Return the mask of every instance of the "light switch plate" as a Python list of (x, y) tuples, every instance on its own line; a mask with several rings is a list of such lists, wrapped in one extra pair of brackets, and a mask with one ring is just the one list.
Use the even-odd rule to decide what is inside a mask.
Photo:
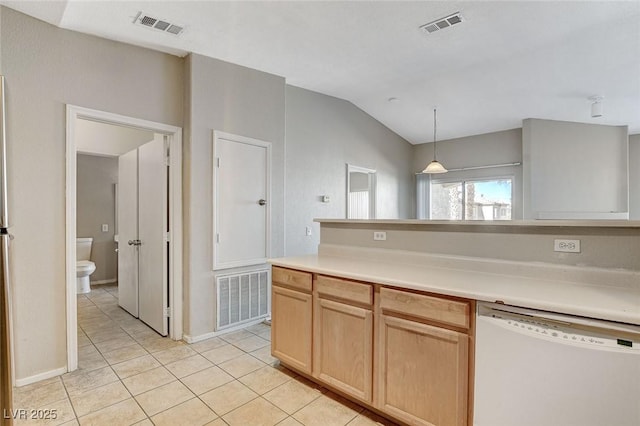
[(102, 224), (102, 232), (107, 232), (109, 231), (109, 227), (108, 224)]

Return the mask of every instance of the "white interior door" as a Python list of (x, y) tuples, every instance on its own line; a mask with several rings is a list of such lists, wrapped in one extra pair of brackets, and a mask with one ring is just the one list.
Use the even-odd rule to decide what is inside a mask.
[(214, 269), (219, 269), (265, 263), (269, 255), (269, 210), (270, 144), (255, 140), (216, 132), (215, 143), (215, 202)]
[(163, 135), (156, 134), (154, 140), (138, 148), (138, 198), (139, 202), (138, 213), (138, 234), (141, 244), (139, 248), (139, 318), (165, 337), (168, 331), (168, 320), (164, 310), (168, 305), (168, 261), (167, 256), (168, 250), (166, 238), (168, 228), (168, 202), (167, 186), (168, 168), (165, 162), (166, 156), (165, 144)]
[(118, 168), (118, 209), (117, 213), (118, 219), (118, 293), (119, 305), (133, 316), (138, 318), (138, 247), (134, 245), (129, 245), (128, 241), (138, 240), (138, 153), (136, 149), (119, 157)]

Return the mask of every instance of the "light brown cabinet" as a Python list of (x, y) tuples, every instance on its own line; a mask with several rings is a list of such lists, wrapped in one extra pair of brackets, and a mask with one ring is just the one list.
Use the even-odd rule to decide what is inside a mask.
[(372, 285), (359, 283), (322, 276), (316, 276), (314, 295), (314, 328), (313, 343), (314, 347), (313, 368), (313, 376), (341, 391), (366, 403), (372, 403), (373, 312), (372, 307)]
[(378, 408), (383, 411), (409, 424), (416, 425), (466, 425), (467, 412), (468, 360), (468, 336), (462, 333), (387, 315), (381, 315), (379, 336), (380, 340), (379, 348)]
[(293, 271), (280, 268), (273, 268), (272, 277), (272, 355), (288, 365), (304, 373), (311, 374), (312, 370), (312, 313), (311, 274), (297, 271)]
[(273, 272), (272, 327), (272, 354), (285, 364), (375, 410), (407, 424), (425, 426), (472, 425), (471, 405), (473, 342), (473, 301), (397, 289), (383, 286), (274, 267)]
[(462, 426), (468, 423), (469, 377), (469, 342), (468, 329), (471, 325), (471, 302), (454, 300), (423, 294), (387, 288), (380, 288), (380, 318), (378, 330), (378, 352), (379, 357), (377, 382), (378, 386), (377, 408), (411, 425), (438, 426)]

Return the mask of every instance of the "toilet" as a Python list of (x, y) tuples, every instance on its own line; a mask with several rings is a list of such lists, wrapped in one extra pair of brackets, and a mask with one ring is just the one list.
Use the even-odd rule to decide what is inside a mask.
[(90, 284), (90, 276), (96, 269), (95, 263), (90, 260), (91, 250), (93, 238), (76, 238), (76, 259), (77, 293), (80, 294), (88, 293), (91, 291)]

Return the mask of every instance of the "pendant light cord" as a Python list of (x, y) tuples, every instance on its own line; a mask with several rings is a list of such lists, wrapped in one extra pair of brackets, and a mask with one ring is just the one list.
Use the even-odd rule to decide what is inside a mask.
[(437, 148), (436, 141), (436, 131), (437, 127), (436, 117), (437, 111), (434, 107), (434, 127), (433, 125), (434, 130), (434, 134), (433, 138), (434, 144), (434, 161), (437, 161), (436, 156), (436, 146)]

